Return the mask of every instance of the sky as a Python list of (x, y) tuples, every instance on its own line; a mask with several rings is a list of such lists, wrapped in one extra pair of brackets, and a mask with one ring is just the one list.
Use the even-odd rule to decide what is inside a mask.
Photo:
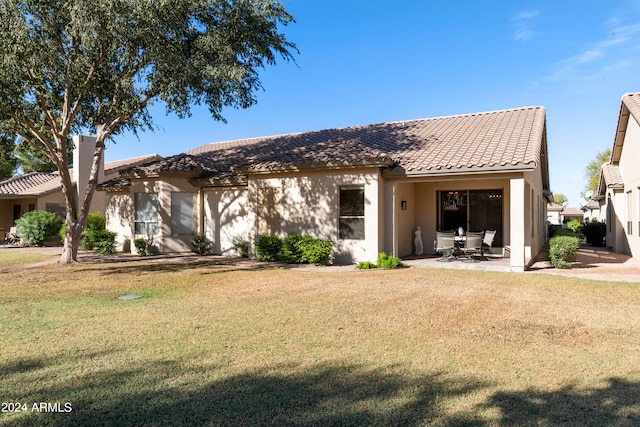
[(257, 94), (258, 103), (246, 110), (225, 109), (222, 113), (228, 123), (213, 120), (205, 106), (193, 106), (191, 118), (183, 119), (167, 114), (160, 103), (150, 109), (156, 129), (137, 134), (121, 134), (110, 141), (105, 152), (106, 162), (153, 153), (169, 156), (212, 142), (396, 121), (492, 111), (527, 106), (542, 106), (546, 108), (551, 191), (568, 196), (568, 206), (578, 207), (584, 203), (581, 193), (586, 186), (585, 167), (598, 153), (612, 146), (622, 94), (640, 91), (640, 0), (561, 0), (483, 0), (448, 2), (396, 0), (280, 0), (297, 21), (281, 29), (288, 40), (296, 44), (298, 51), (291, 62), (281, 60), (261, 71), (260, 78), (264, 90)]

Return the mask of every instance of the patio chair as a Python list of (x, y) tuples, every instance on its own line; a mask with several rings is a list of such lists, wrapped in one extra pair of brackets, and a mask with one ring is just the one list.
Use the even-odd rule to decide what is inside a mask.
[(436, 231), (436, 239), (434, 242), (434, 251), (442, 256), (438, 261), (452, 261), (456, 259), (454, 254), (456, 249), (455, 246), (455, 232), (442, 232)]
[(490, 251), (496, 234), (496, 230), (486, 230), (482, 241), (481, 252), (481, 257), (484, 257), (484, 251)]
[(483, 232), (475, 232), (467, 231), (466, 238), (464, 244), (463, 251), (466, 257), (466, 261), (474, 261), (473, 254), (482, 254), (482, 248)]
[(17, 234), (17, 227), (10, 227), (9, 232), (6, 233), (5, 238), (5, 243), (10, 245), (19, 244), (21, 240), (19, 236)]

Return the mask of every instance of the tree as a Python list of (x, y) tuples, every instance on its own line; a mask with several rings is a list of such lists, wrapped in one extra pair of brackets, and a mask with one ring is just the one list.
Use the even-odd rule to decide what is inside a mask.
[(564, 194), (560, 193), (556, 193), (558, 194), (554, 194), (554, 203), (563, 205), (567, 203), (568, 201), (568, 199)]
[[(2, 61), (0, 67), (0, 127), (20, 136), (26, 144), (52, 161), (60, 173), (66, 204), (66, 233), (61, 263), (75, 263), (81, 234), (85, 226), (90, 203), (97, 184), (98, 167), (104, 155), (105, 140), (124, 131), (153, 130), (153, 124), (148, 108), (151, 103), (160, 101), (181, 118), (188, 116), (192, 105), (205, 103), (214, 120), (223, 120), (223, 107), (247, 108), (256, 102), (255, 92), (261, 88), (258, 71), (268, 65), (274, 64), (277, 56), (289, 61), (297, 49), (279, 30), (294, 20), (277, 0), (76, 0), (72, 1), (0, 0), (0, 20)], [(76, 196), (66, 160), (71, 135), (91, 131), (97, 140), (87, 189), (82, 196)]]
[(16, 155), (14, 154), (15, 136), (8, 133), (2, 132), (0, 129), (0, 179), (4, 179), (12, 177), (16, 171), (17, 163)]
[(598, 189), (602, 165), (610, 161), (611, 153), (611, 149), (607, 149), (597, 153), (596, 157), (585, 167), (585, 177), (587, 180), (587, 184), (582, 195), (586, 200), (590, 200), (590, 195), (596, 194)]

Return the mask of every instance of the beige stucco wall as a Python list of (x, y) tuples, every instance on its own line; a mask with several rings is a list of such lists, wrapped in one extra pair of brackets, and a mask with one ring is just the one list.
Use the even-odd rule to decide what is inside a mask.
[[(176, 177), (144, 181), (136, 180), (132, 184), (129, 192), (108, 192), (106, 202), (107, 229), (117, 233), (117, 249), (124, 250), (136, 251), (131, 243), (135, 238), (147, 236), (134, 235), (134, 193), (157, 193), (159, 205), (158, 235), (153, 237), (153, 245), (161, 253), (170, 253), (191, 252), (190, 241), (200, 228), (198, 222), (200, 207), (198, 189), (189, 184), (188, 179)], [(194, 199), (193, 209), (194, 233), (189, 235), (171, 235), (171, 192), (192, 192)]]
[[(251, 175), (249, 185), (251, 209), (256, 213), (256, 223), (253, 229), (252, 242), (261, 231), (270, 231), (283, 236), (290, 232), (308, 234), (317, 238), (329, 239), (334, 242), (334, 262), (342, 264), (368, 260), (375, 261), (379, 252), (383, 250), (382, 227), (381, 221), (385, 208), (378, 202), (383, 199), (384, 190), (381, 185), (380, 172), (376, 169), (281, 174), (277, 175)], [(365, 194), (365, 240), (340, 240), (338, 231), (339, 209), (339, 192), (340, 186), (363, 185)], [(275, 205), (277, 212), (272, 212), (268, 218), (260, 214), (258, 204), (259, 194), (269, 188), (269, 194), (277, 198)], [(270, 223), (265, 225), (261, 221)]]
[(255, 219), (249, 204), (249, 192), (247, 187), (233, 187), (231, 188), (216, 188), (204, 189), (204, 231), (207, 237), (213, 242), (212, 249), (213, 253), (219, 255), (237, 255), (234, 245), (238, 240), (251, 241), (251, 233)]
[[(640, 258), (640, 170), (639, 166), (640, 152), (640, 126), (632, 115), (628, 122), (619, 164), (620, 172), (624, 182), (623, 196), (616, 199), (616, 212), (623, 230), (619, 237), (627, 243), (618, 242), (617, 246), (623, 252), (628, 253), (637, 258)], [(627, 234), (627, 223), (629, 220), (632, 224), (632, 234)]]

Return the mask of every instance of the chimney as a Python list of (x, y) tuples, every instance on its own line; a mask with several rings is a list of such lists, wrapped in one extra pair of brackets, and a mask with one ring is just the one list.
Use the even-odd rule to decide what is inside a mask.
[[(73, 153), (73, 170), (72, 179), (76, 185), (76, 190), (78, 197), (78, 204), (80, 204), (83, 196), (87, 188), (92, 166), (96, 143), (96, 138), (91, 136), (84, 136), (78, 135), (73, 137), (74, 148)], [(104, 181), (104, 155), (102, 161), (99, 167), (98, 178), (98, 183)]]

